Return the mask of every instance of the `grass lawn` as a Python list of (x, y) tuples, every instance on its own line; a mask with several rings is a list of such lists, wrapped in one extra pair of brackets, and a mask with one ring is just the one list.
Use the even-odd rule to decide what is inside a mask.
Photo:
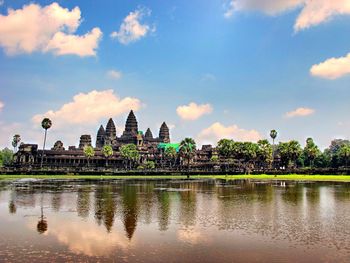
[[(300, 175), (296, 174), (286, 175), (276, 175), (278, 176), (262, 174), (260, 175), (193, 175), (189, 178), (196, 179), (221, 179), (234, 180), (241, 179), (264, 180), (283, 180), (306, 181), (331, 181), (350, 182), (350, 176), (346, 175)], [(90, 175), (49, 175), (0, 175), (0, 180), (3, 179), (11, 180), (16, 179), (30, 178), (45, 179), (186, 179), (186, 175), (177, 175), (171, 176), (167, 175), (163, 176), (162, 175), (156, 176), (133, 176), (127, 175), (123, 176), (117, 175), (119, 176), (107, 175), (102, 176)]]

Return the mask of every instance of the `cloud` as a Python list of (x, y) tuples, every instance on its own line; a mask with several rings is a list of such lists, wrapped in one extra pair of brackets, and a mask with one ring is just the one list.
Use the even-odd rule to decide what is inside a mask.
[(341, 15), (350, 14), (350, 0), (332, 0), (334, 1), (326, 0), (278, 0), (280, 1), (272, 0), (231, 0), (224, 15), (227, 17), (231, 17), (235, 11), (259, 11), (269, 15), (276, 15), (300, 7), (301, 11), (294, 24), (294, 30), (299, 31), (314, 26), (318, 25), (329, 20), (336, 15)]
[(299, 108), (298, 108), (292, 111), (286, 113), (285, 116), (285, 117), (290, 118), (297, 117), (301, 117), (310, 115), (314, 114), (315, 110), (310, 108), (301, 107)]
[(0, 113), (4, 107), (4, 104), (1, 100), (0, 103)]
[(0, 0), (0, 6), (1, 6), (6, 2), (4, 0)]
[(124, 19), (120, 27), (118, 32), (115, 31), (110, 34), (111, 38), (117, 38), (119, 42), (125, 45), (139, 40), (144, 37), (150, 32), (155, 32), (156, 28), (145, 23), (142, 25), (141, 20), (146, 16), (150, 16), (152, 10), (145, 8), (140, 8), (132, 12), (130, 12), (128, 16)]
[(57, 2), (50, 5), (43, 7), (37, 4), (24, 5), (21, 9), (9, 9), (7, 15), (0, 15), (0, 44), (8, 55), (14, 55), (23, 53), (44, 52), (52, 52), (58, 55), (74, 54), (80, 56), (94, 56), (100, 39), (102, 34), (99, 28), (94, 28), (90, 33), (80, 36), (74, 34), (80, 25), (81, 21), (81, 12), (78, 6), (71, 10), (61, 7)]
[(261, 136), (258, 131), (254, 130), (246, 130), (241, 128), (236, 125), (226, 126), (218, 122), (216, 122), (207, 128), (203, 129), (197, 136), (197, 140), (203, 144), (209, 143), (214, 144), (216, 144), (220, 139), (225, 138), (233, 139), (237, 141), (257, 141), (261, 139)]
[(235, 11), (260, 11), (265, 13), (269, 15), (275, 15), (284, 11), (295, 8), (305, 2), (305, 0), (278, 0), (280, 1), (272, 0), (233, 0), (229, 2), (228, 7), (224, 15), (228, 18), (233, 15)]
[(59, 109), (56, 111), (50, 110), (45, 113), (36, 115), (31, 119), (35, 123), (40, 123), (44, 117), (48, 117), (53, 121), (53, 125), (57, 127), (70, 126), (70, 124), (88, 125), (93, 124), (97, 125), (101, 119), (118, 116), (131, 110), (132, 109), (136, 111), (140, 109), (141, 105), (141, 101), (139, 99), (130, 97), (120, 98), (115, 94), (113, 90), (108, 90), (100, 91), (94, 90), (88, 93), (80, 93), (74, 96), (72, 101), (65, 104)]
[(45, 50), (52, 50), (55, 55), (69, 55), (67, 54), (77, 55), (82, 57), (87, 56), (95, 56), (97, 47), (98, 47), (98, 43), (102, 36), (102, 33), (100, 29), (96, 27), (90, 32), (82, 36), (72, 35), (67, 34), (62, 32), (57, 32), (54, 36), (49, 42)]
[(344, 76), (348, 74), (350, 74), (350, 53), (348, 53), (345, 57), (335, 58), (331, 58), (319, 64), (313, 65), (310, 70), (311, 75), (316, 76), (314, 77), (319, 77), (333, 80)]
[(107, 72), (107, 76), (110, 78), (115, 79), (120, 79), (122, 76), (122, 72), (115, 70), (110, 70)]
[(210, 114), (213, 110), (212, 106), (209, 104), (205, 104), (199, 105), (193, 102), (192, 102), (188, 105), (186, 105), (178, 106), (176, 110), (178, 115), (183, 119), (186, 120), (195, 120), (206, 114)]

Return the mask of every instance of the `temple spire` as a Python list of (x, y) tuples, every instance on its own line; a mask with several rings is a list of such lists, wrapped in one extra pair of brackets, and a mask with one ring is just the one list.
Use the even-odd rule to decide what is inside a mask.
[(101, 125), (97, 133), (96, 140), (96, 148), (101, 148), (103, 147), (105, 143), (105, 139), (106, 133), (104, 128), (103, 125)]
[(135, 135), (138, 133), (138, 124), (135, 116), (133, 110), (131, 110), (127, 118), (125, 126), (125, 130), (126, 134)]
[(146, 131), (145, 136), (146, 139), (153, 139), (153, 135), (149, 127)]
[(169, 129), (166, 123), (164, 122), (163, 122), (160, 128), (159, 134), (159, 138), (165, 143), (169, 143), (170, 141), (170, 136)]
[(115, 139), (116, 135), (116, 128), (114, 122), (112, 118), (110, 118), (107, 124), (105, 132), (107, 138), (111, 139), (111, 140)]

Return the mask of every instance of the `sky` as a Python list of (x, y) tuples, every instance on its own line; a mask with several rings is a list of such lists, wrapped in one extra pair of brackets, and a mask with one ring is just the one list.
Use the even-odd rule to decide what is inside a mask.
[(164, 120), (170, 128), (172, 142), (177, 142), (186, 137), (193, 137), (199, 146), (208, 143), (215, 144), (220, 138), (228, 138), (240, 141), (255, 141), (269, 137), (270, 129), (278, 130), (278, 141), (299, 140), (303, 146), (307, 137), (312, 137), (321, 148), (327, 147), (332, 139), (338, 138), (349, 139), (350, 135), (350, 0), (194, 0), (160, 1), (82, 0), (42, 1), (0, 0), (0, 148), (11, 147), (12, 135), (21, 134), (22, 142), (43, 145), (43, 130), (40, 123), (45, 116), (53, 120), (53, 125), (48, 134), (48, 147), (52, 147), (55, 141), (62, 140), (65, 146), (78, 145), (80, 134), (90, 134), (94, 142), (100, 124), (105, 125), (111, 116), (116, 122), (118, 136), (123, 130), (128, 112), (133, 108), (139, 123), (139, 129), (145, 131), (149, 126), (156, 137)]

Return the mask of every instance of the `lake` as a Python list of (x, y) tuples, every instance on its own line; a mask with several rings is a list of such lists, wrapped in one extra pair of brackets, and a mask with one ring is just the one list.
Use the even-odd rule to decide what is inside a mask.
[(350, 262), (350, 183), (282, 182), (262, 182), (242, 180), (231, 181), (217, 180), (34, 180), (23, 179), (14, 181), (0, 181), (0, 261), (17, 262), (182, 262)]

